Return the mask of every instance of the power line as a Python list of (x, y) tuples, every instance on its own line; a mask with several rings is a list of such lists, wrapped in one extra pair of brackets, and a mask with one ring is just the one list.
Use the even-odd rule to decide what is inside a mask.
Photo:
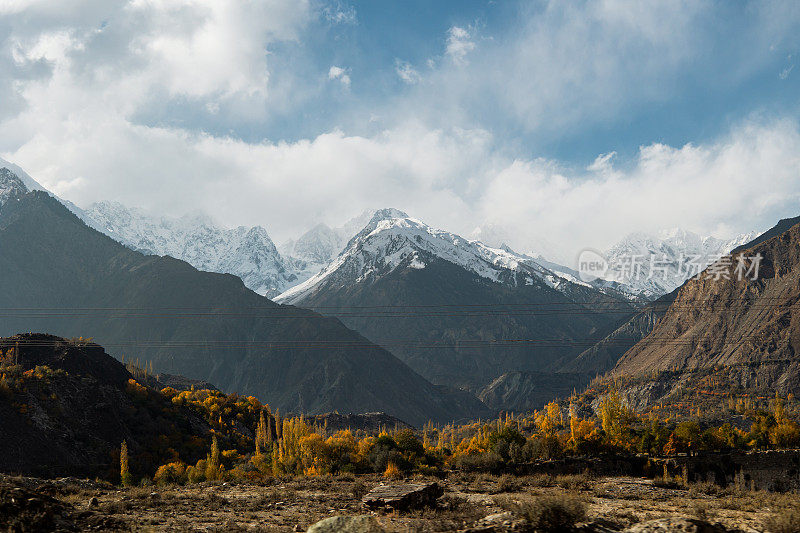
[[(87, 318), (100, 317), (108, 319), (240, 319), (276, 319), (287, 320), (343, 318), (409, 318), (454, 317), (540, 316), (583, 315), (635, 315), (641, 312), (630, 308), (615, 308), (604, 305), (596, 306), (576, 306), (572, 309), (559, 308), (555, 309), (494, 309), (478, 311), (467, 310), (459, 312), (454, 311), (440, 312), (431, 311), (419, 312), (380, 311), (371, 313), (338, 313), (318, 314), (304, 313), (297, 309), (265, 314), (238, 312), (214, 311), (189, 313), (185, 312), (143, 312), (149, 308), (85, 309), (46, 311), (0, 309), (0, 317), (26, 319), (67, 318)], [(727, 302), (719, 302), (715, 304), (675, 304), (668, 306), (643, 310), (653, 312), (700, 310), (707, 312), (722, 309), (735, 309), (746, 307), (748, 311), (768, 310), (781, 308), (786, 309), (795, 306), (797, 302), (748, 304), (748, 302), (731, 303)], [(410, 311), (415, 308), (409, 305)]]
[[(325, 340), (319, 341), (268, 340), (258, 341), (207, 340), (187, 341), (160, 341), (156, 340), (103, 342), (102, 346), (154, 348), (266, 348), (273, 349), (278, 348), (311, 349), (354, 348), (392, 347), (433, 348), (469, 348), (489, 346), (538, 346), (547, 347), (592, 346), (601, 341), (606, 344), (634, 344), (642, 340), (664, 346), (690, 346), (699, 344), (703, 339), (687, 339), (667, 337), (648, 337), (641, 339), (636, 338), (598, 339), (567, 339), (547, 338), (483, 340), (466, 340), (453, 343), (429, 341), (386, 340), (372, 342), (338, 341)], [(14, 340), (22, 347), (43, 347), (62, 346), (70, 342), (66, 340)], [(738, 344), (752, 340), (759, 340), (761, 335), (749, 335), (715, 344), (727, 345)], [(1, 345), (9, 340), (0, 340)]]
[[(278, 304), (271, 306), (171, 306), (102, 307), (79, 307), (75, 306), (61, 307), (4, 307), (0, 310), (17, 311), (30, 311), (45, 310), (49, 311), (70, 310), (101, 310), (106, 311), (145, 310), (206, 310), (210, 311), (227, 310), (294, 310), (333, 309), (375, 309), (440, 308), (460, 307), (471, 308), (565, 306), (605, 308), (609, 306), (624, 307), (632, 309), (646, 309), (652, 307), (670, 307), (674, 302), (662, 303), (655, 301), (639, 305), (619, 300), (588, 302), (567, 301), (563, 302), (494, 303), (477, 304), (465, 303), (431, 304), (390, 304), (365, 306), (351, 305), (312, 305), (300, 307)], [(722, 303), (735, 301), (750, 302), (754, 300), (787, 300), (786, 296), (773, 296), (762, 295), (755, 297), (732, 297), (721, 300), (717, 298), (708, 298), (695, 301), (695, 306), (707, 303)]]

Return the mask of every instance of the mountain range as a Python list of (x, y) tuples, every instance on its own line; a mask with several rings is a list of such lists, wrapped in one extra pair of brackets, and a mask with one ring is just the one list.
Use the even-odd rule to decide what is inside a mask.
[(261, 295), (274, 296), (299, 281), (296, 265), (285, 260), (280, 254), (264, 228), (260, 226), (249, 227), (241, 226), (230, 229), (218, 227), (209, 216), (200, 214), (184, 216), (179, 218), (154, 217), (139, 209), (129, 208), (117, 202), (98, 202), (86, 208), (86, 215), (99, 224), (105, 234), (133, 249), (149, 255), (169, 256), (183, 260), (203, 271), (233, 274), (242, 279), (246, 286)]
[[(686, 279), (720, 256), (780, 234), (792, 225), (787, 220), (754, 241), (755, 233), (724, 240), (675, 229), (658, 235), (631, 233), (604, 254), (612, 267), (638, 257), (637, 276), (614, 277), (585, 282), (577, 271), (539, 255), (518, 253), (499, 241), (503, 233), (491, 226), (480, 230), (481, 238), (498, 240), (496, 246), (431, 227), (397, 209), (368, 210), (337, 229), (319, 223), (297, 239), (275, 246), (264, 226), (224, 228), (202, 213), (169, 219), (113, 202), (97, 202), (84, 210), (49, 193), (18, 167), (0, 162), (0, 239), (9, 243), (6, 304), (24, 300), (33, 308), (72, 308), (78, 301), (88, 305), (85, 313), (11, 315), (0, 334), (37, 328), (62, 335), (94, 335), (119, 354), (125, 351), (153, 361), (159, 371), (179, 373), (214, 383), (224, 390), (256, 394), (278, 407), (302, 411), (383, 409), (410, 422), (465, 417), (487, 409), (469, 390), (494, 409), (534, 408), (548, 398), (582, 386), (593, 376), (614, 368), (624, 353), (640, 348), (665, 315)], [(428, 402), (406, 402), (397, 382), (385, 389), (373, 383), (352, 400), (347, 392), (373, 373), (403, 376), (398, 380)], [(95, 261), (69, 256), (64, 249), (68, 242)], [(57, 271), (43, 267), (48, 252), (59, 258)], [(100, 304), (117, 312), (102, 314)], [(170, 309), (156, 315), (160, 303)], [(27, 269), (13, 267), (21, 264), (38, 265)], [(136, 315), (135, 305), (148, 309)]]
[(626, 286), (630, 292), (648, 300), (653, 300), (671, 292), (680, 286), (690, 277), (697, 274), (716, 260), (757, 236), (758, 232), (747, 233), (726, 240), (708, 236), (702, 236), (692, 232), (676, 228), (657, 235), (642, 233), (634, 233), (630, 234), (606, 251), (605, 256), (612, 268), (610, 279), (615, 279)]
[(384, 411), (417, 426), (430, 419), (443, 421), (466, 418), (488, 410), (473, 395), (431, 384), (383, 348), (376, 346), (334, 318), (327, 318), (307, 310), (277, 304), (247, 289), (237, 276), (202, 272), (178, 259), (141, 254), (89, 227), (52, 196), (42, 191), (25, 192), (24, 183), (9, 172), (0, 185), (0, 190), (12, 189), (0, 211), (0, 307), (6, 315), (0, 327), (0, 335), (10, 335), (23, 331), (44, 331), (66, 337), (93, 337), (117, 353), (150, 361), (157, 370), (209, 381), (224, 390), (253, 395), (285, 411), (318, 413), (335, 410), (358, 413)]

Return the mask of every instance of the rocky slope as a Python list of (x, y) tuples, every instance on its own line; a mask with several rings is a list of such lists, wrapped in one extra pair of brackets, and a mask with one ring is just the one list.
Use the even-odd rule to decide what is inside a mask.
[(210, 381), (224, 390), (253, 395), (287, 412), (361, 412), (384, 411), (412, 424), (423, 424), (427, 419), (446, 420), (477, 416), (486, 409), (473, 395), (437, 388), (383, 349), (343, 326), (340, 321), (288, 306), (281, 306), (247, 289), (236, 276), (200, 272), (183, 261), (167, 257), (144, 256), (89, 228), (48, 194), (33, 191), (0, 209), (0, 307), (7, 314), (0, 325), (0, 334), (13, 334), (19, 331), (46, 331), (67, 337), (93, 337), (118, 354), (153, 362), (155, 370)]
[(0, 179), (3, 181), (8, 180), (8, 176), (12, 176), (14, 180), (20, 182), (24, 188), (25, 192), (32, 191), (42, 191), (46, 193), (57, 200), (82, 220), (89, 226), (99, 231), (103, 231), (101, 225), (96, 221), (83, 209), (71, 202), (55, 195), (46, 189), (28, 174), (19, 166), (0, 158), (0, 169), (5, 168), (8, 172), (5, 178)]
[(735, 261), (729, 280), (722, 276), (716, 280), (712, 270), (686, 282), (678, 291), (674, 301), (650, 334), (624, 354), (611, 373), (612, 377), (628, 376), (639, 379), (637, 403), (647, 406), (676, 394), (692, 374), (709, 374), (709, 380), (723, 383), (726, 390), (741, 389), (764, 390), (783, 394), (800, 391), (800, 312), (800, 225), (795, 225), (782, 233), (772, 231), (772, 236), (740, 251), (746, 257), (762, 256), (757, 280), (735, 275)]
[(10, 201), (16, 200), (28, 192), (27, 188), (21, 180), (6, 167), (0, 168), (0, 207)]
[(561, 372), (582, 372), (594, 375), (602, 374), (613, 368), (621, 356), (650, 333), (664, 314), (674, 299), (677, 291), (670, 293), (647, 305), (611, 333), (575, 357), (566, 360), (557, 368)]
[(545, 404), (558, 398), (566, 398), (585, 387), (593, 375), (582, 373), (525, 372), (515, 371), (506, 373), (500, 376), (480, 391), (478, 397), (488, 406), (496, 410), (519, 412), (531, 411), (542, 408)]
[[(561, 277), (532, 260), (507, 249), (496, 249), (429, 226), (396, 210), (379, 210), (368, 225), (348, 243), (347, 248), (327, 267), (315, 276), (279, 296), (278, 301), (309, 307), (337, 317), (372, 340), (386, 346), (415, 369), (434, 382), (478, 389), (501, 374), (513, 370), (544, 370), (561, 357), (578, 354), (593, 339), (600, 339), (634, 311), (627, 300)], [(582, 349), (575, 344), (576, 339), (584, 343)]]

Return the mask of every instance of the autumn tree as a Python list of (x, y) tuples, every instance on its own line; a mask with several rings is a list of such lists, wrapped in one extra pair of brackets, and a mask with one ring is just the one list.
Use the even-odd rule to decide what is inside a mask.
[(132, 483), (132, 477), (129, 470), (129, 462), (127, 442), (123, 441), (121, 445), (120, 456), (120, 464), (121, 484), (124, 486), (130, 486)]
[(604, 397), (600, 404), (600, 416), (602, 428), (606, 434), (610, 444), (617, 445), (623, 445), (625, 442), (625, 435), (633, 418), (633, 414), (621, 398), (618, 391), (614, 390)]
[(268, 444), (268, 439), (267, 435), (268, 429), (264, 412), (265, 411), (261, 410), (256, 432), (255, 440), (256, 454), (258, 456), (260, 456), (266, 448)]
[(218, 441), (216, 434), (214, 434), (212, 440), (211, 453), (207, 456), (206, 471), (206, 479), (211, 480), (217, 480), (219, 477), (221, 468), (220, 461), (220, 453)]

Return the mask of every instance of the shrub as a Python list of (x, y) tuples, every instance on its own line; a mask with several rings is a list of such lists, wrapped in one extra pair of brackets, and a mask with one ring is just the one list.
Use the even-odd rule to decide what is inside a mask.
[(504, 474), (498, 478), (496, 492), (499, 493), (518, 492), (521, 488), (521, 483), (514, 477), (508, 474)]
[(351, 491), (353, 498), (357, 500), (361, 500), (369, 491), (368, 487), (363, 483), (358, 481), (352, 486)]
[(159, 484), (182, 483), (186, 481), (186, 465), (181, 462), (173, 462), (161, 466), (158, 468), (154, 477), (154, 481)]
[(800, 531), (800, 509), (795, 509), (791, 510), (787, 510), (783, 512), (774, 514), (773, 516), (766, 520), (765, 524), (766, 530), (770, 533), (795, 533)]
[(383, 476), (389, 479), (402, 479), (403, 475), (402, 471), (397, 467), (395, 463), (390, 461), (388, 464)]
[(480, 454), (472, 454), (456, 456), (454, 462), (455, 467), (466, 472), (489, 472), (498, 473), (503, 470), (504, 463), (501, 457), (492, 451)]
[(504, 507), (526, 520), (532, 529), (545, 532), (563, 532), (574, 528), (575, 524), (586, 518), (586, 503), (579, 499), (568, 495), (547, 495), (521, 501), (509, 500), (499, 503)]
[(588, 490), (590, 487), (590, 476), (585, 473), (583, 474), (565, 474), (556, 476), (554, 482), (556, 485), (565, 489), (576, 491), (583, 490)]
[(700, 481), (702, 482), (691, 483), (689, 487), (690, 496), (697, 497), (702, 495), (719, 496), (723, 491), (722, 487), (712, 482), (706, 481)]

